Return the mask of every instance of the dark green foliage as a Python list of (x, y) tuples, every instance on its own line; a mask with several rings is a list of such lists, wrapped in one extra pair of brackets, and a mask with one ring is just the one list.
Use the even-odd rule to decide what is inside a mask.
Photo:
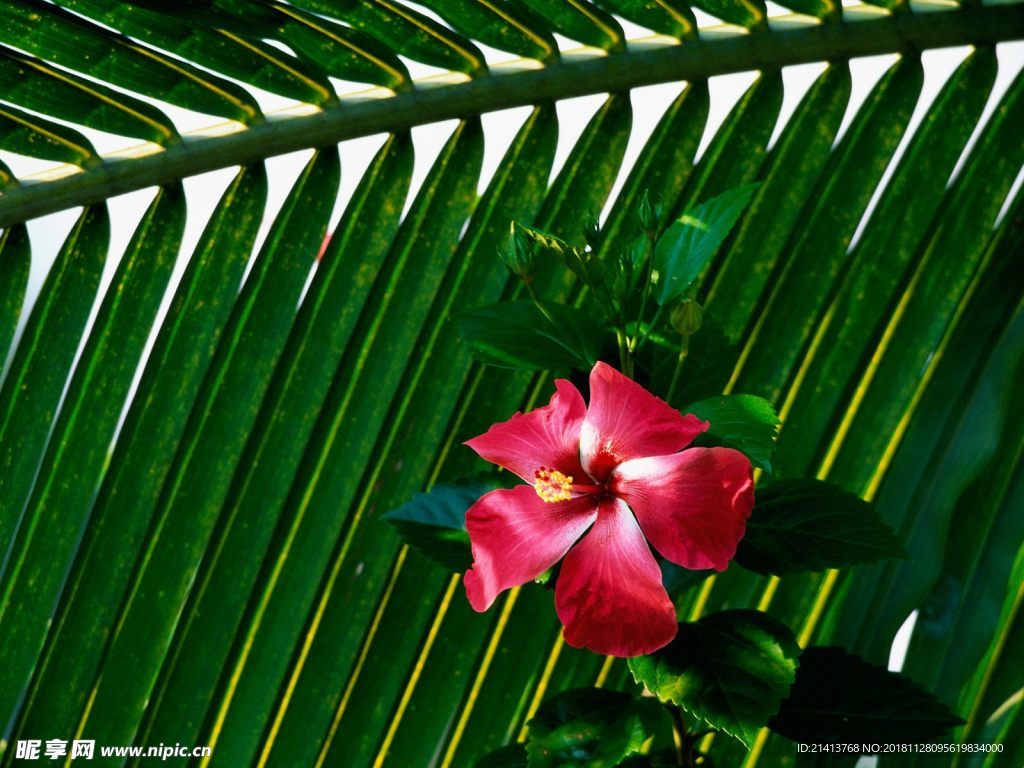
[(935, 740), (948, 733), (949, 729), (963, 722), (942, 703), (905, 677), (876, 666), (835, 647), (815, 647), (803, 651), (796, 680), (787, 698), (770, 724), (772, 730), (795, 741), (821, 743), (917, 743)]
[(670, 701), (714, 728), (725, 732), (751, 747), (757, 733), (778, 710), (779, 704), (788, 694), (795, 677), (800, 650), (790, 630), (767, 615), (756, 611), (738, 610), (710, 614), (697, 622), (680, 624), (677, 638), (663, 649), (648, 656), (631, 659), (628, 664), (635, 679), (644, 685), (663, 701)]
[(871, 505), (852, 494), (828, 483), (809, 479), (780, 480), (758, 488), (753, 512), (736, 556), (736, 562), (749, 570), (778, 576), (804, 571), (818, 571), (875, 562), (883, 559), (908, 557), (895, 532), (881, 520)]

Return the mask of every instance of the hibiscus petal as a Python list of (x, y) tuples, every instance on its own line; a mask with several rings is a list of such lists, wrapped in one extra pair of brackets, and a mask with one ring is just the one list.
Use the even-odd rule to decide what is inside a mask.
[(584, 647), (601, 654), (628, 657), (650, 653), (668, 644), (677, 633), (676, 611), (662, 583), (661, 571), (636, 521), (625, 504), (615, 499), (607, 499), (601, 502), (597, 520), (591, 530), (566, 556), (558, 576), (555, 593), (556, 612), (564, 626), (564, 640), (573, 647)]
[(712, 568), (720, 571), (726, 568), (745, 532), (745, 526), (753, 505), (754, 497), (751, 463), (741, 452), (727, 448), (691, 448), (674, 455), (636, 459), (619, 464), (612, 474), (610, 486), (614, 494), (625, 501), (634, 512), (646, 537), (660, 554), (680, 566), (695, 570)]
[(554, 469), (579, 481), (585, 476), (579, 461), (579, 438), (581, 425), (586, 414), (585, 402), (576, 387), (566, 380), (555, 380), (556, 390), (548, 405), (523, 414), (518, 413), (507, 421), (495, 424), (484, 434), (465, 442), (487, 461), (508, 469), (530, 483), (534, 481), (535, 472), (542, 467)]
[(584, 469), (597, 481), (604, 481), (615, 466), (622, 461), (641, 457), (666, 455), (680, 450), (708, 428), (708, 424), (690, 413), (685, 416), (629, 378), (602, 362), (598, 362), (590, 373), (590, 403), (580, 434), (580, 452)]
[(474, 609), (480, 612), (488, 609), (500, 592), (535, 579), (560, 560), (593, 522), (597, 513), (593, 496), (581, 496), (565, 502), (549, 503), (542, 501), (531, 486), (522, 485), (514, 488), (493, 491), (480, 498), (467, 512), (466, 523), (471, 542), (474, 564), (466, 573), (464, 580), (469, 601)]

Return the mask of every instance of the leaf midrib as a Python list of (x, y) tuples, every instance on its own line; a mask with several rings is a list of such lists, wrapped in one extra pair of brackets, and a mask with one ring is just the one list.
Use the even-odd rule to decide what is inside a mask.
[(337, 105), (303, 116), (278, 119), (217, 137), (192, 137), (168, 149), (133, 150), (134, 159), (109, 158), (102, 166), (56, 178), (53, 169), (46, 174), (50, 181), (23, 179), (24, 184), (0, 195), (0, 227), (75, 206), (93, 203), (121, 194), (226, 167), (245, 165), (290, 152), (331, 145), (361, 136), (405, 130), (416, 125), (483, 114), (492, 111), (598, 93), (618, 92), (658, 83), (700, 79), (723, 74), (895, 52), (908, 48), (925, 49), (967, 44), (984, 45), (1024, 37), (1024, 3), (1007, 5), (968, 7), (956, 10), (904, 14), (861, 21), (849, 18), (842, 24), (809, 23), (797, 15), (772, 19), (778, 30), (751, 36), (729, 25), (703, 30), (704, 39), (666, 45), (663, 38), (631, 41), (631, 51), (613, 56), (568, 52), (561, 61), (539, 69), (516, 62), (494, 69), (501, 74), (452, 85), (438, 85), (438, 77), (420, 81), (415, 91), (394, 95), (382, 87), (342, 98)]

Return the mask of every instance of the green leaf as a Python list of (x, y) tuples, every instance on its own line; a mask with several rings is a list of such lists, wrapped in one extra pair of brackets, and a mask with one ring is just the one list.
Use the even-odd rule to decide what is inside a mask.
[(257, 121), (263, 116), (255, 99), (240, 86), (201, 69), (183, 60), (169, 57), (115, 32), (109, 31), (53, 4), (35, 0), (20, 0), (16, 3), (7, 3), (0, 18), (0, 40), (24, 51), (59, 65), (128, 89), (159, 98), (185, 108), (247, 123)]
[(523, 5), (548, 22), (554, 30), (583, 44), (605, 49), (611, 52), (620, 52), (625, 50), (625, 37), (622, 29), (614, 17), (588, 3), (577, 0), (512, 0), (513, 4)]
[[(476, 175), (471, 171), (454, 199), (440, 193), (425, 217), (445, 216), (437, 251), (429, 249), (431, 260), (423, 259), (415, 237), (408, 243), (410, 264), (430, 266), (427, 291), (415, 271), (402, 276), (400, 294), (387, 289), (388, 306), (377, 308), (371, 322), (387, 320), (388, 329), (360, 357), (360, 365), (342, 364), (296, 480), (303, 493), (287, 504), (288, 525), (266, 556), (278, 572), (274, 579), (258, 583), (254, 595), (267, 606), (259, 617), (242, 625), (238, 637), (246, 637), (247, 652), (227, 659), (238, 680), (233, 698), (215, 701), (213, 712), (225, 722), (213, 766), (249, 764), (275, 711), (277, 684), (296, 685), (294, 703), (308, 701), (308, 708), (296, 706), (288, 732), (305, 732), (311, 712), (327, 729), (335, 716), (331, 705), (342, 694), (335, 682), (351, 673), (364, 638), (364, 624), (379, 608), (379, 593), (365, 591), (370, 571), (386, 579), (399, 540), (379, 527), (369, 534), (363, 524), (370, 509), (391, 509), (428, 482), (436, 447), (460, 398), (470, 360), (470, 349), (456, 342), (448, 319), (457, 307), (498, 299), (509, 275), (493, 255), (513, 218), (532, 219), (547, 186), (557, 133), (553, 110), (538, 109), (527, 120), (499, 166), (460, 241), (457, 237), (475, 191)], [(353, 693), (351, 719), (338, 731), (325, 759), (326, 764), (371, 761), (386, 723), (374, 718), (376, 707), (357, 705)], [(306, 612), (316, 606), (324, 629), (302, 669), (290, 670), (289, 656), (306, 629)], [(428, 574), (415, 574), (415, 599), (401, 607), (406, 627), (436, 578), (447, 574), (428, 561)], [(455, 146), (449, 162), (474, 160), (470, 167), (478, 170), (480, 136), (477, 123), (468, 124), (473, 150)], [(372, 676), (377, 698), (394, 683), (391, 673)], [(317, 598), (327, 572), (333, 574), (326, 593)], [(458, 217), (451, 222), (446, 215), (455, 200)], [(302, 748), (316, 754), (316, 745), (307, 738)], [(393, 493), (399, 498), (380, 504), (380, 495)], [(393, 641), (417, 643), (416, 636), (401, 636)], [(389, 653), (388, 670), (394, 671), (394, 656)]]
[[(406, 66), (392, 50), (372, 36), (361, 31), (332, 21), (316, 14), (306, 12), (292, 5), (279, 4), (274, 6), (277, 16), (277, 38), (296, 51), (300, 58), (312, 62), (332, 76), (352, 81), (370, 83), (389, 88), (397, 92), (411, 90), (411, 80)], [(234, 4), (246, 0), (232, 0)]]
[(477, 359), (484, 363), (527, 370), (563, 370), (567, 368), (589, 370), (597, 360), (604, 340), (603, 327), (584, 310), (576, 307), (544, 301), (539, 306), (532, 301), (521, 300), (491, 305), (472, 310), (460, 317), (459, 333), (473, 348)]
[(156, 108), (140, 100), (99, 83), (82, 78), (33, 57), (24, 55), (0, 45), (0, 81), (5, 82), (5, 100), (29, 109), (100, 130), (166, 145), (181, 140), (172, 121)]
[(693, 13), (688, 4), (677, 0), (597, 0), (597, 4), (612, 12), (616, 13), (656, 32), (673, 36), (681, 40), (689, 39), (696, 35), (697, 24)]
[(544, 702), (533, 719), (528, 723), (529, 733), (526, 747), (529, 768), (613, 768), (624, 758), (641, 750), (658, 728), (660, 719), (667, 715), (653, 700), (637, 698), (622, 692), (598, 689), (581, 689), (564, 692)]
[[(11, 7), (29, 3), (41, 12), (20, 14), (17, 47), (121, 87), (170, 100), (180, 106), (212, 114), (222, 114), (255, 127), (251, 133), (229, 128), (207, 141), (185, 142), (181, 150), (167, 157), (150, 147), (110, 174), (104, 169), (78, 177), (64, 175), (0, 201), (0, 220), (3, 224), (223, 167), (248, 164), (269, 155), (329, 145), (348, 138), (402, 130), (414, 125), (570, 97), (679, 81), (703, 82), (707, 77), (737, 71), (772, 70), (782, 62), (793, 65), (828, 60), (837, 49), (847, 58), (900, 50), (991, 43), (1020, 36), (1019, 8), (1014, 4), (952, 10), (947, 14), (916, 13), (859, 20), (857, 24), (808, 26), (797, 20), (778, 26), (749, 47), (734, 31), (718, 30), (682, 53), (660, 44), (642, 45), (615, 57), (571, 56), (566, 64), (534, 71), (502, 66), (502, 76), (484, 85), (436, 82), (396, 100), (345, 94), (334, 107), (264, 123), (254, 100), (232, 82), (111, 33), (100, 46), (92, 35), (61, 24), (52, 29), (55, 3), (21, 0)], [(395, 46), (391, 53), (407, 54), (406, 43), (417, 36), (429, 48), (443, 47), (461, 62), (454, 71), (483, 64), (464, 38), (451, 36), (443, 25), (423, 26), (421, 18), (413, 27), (422, 34), (413, 35), (399, 12), (403, 0), (351, 0), (342, 7), (326, 0), (302, 0), (329, 15), (353, 17), (370, 7), (375, 23), (374, 33)], [(735, 156), (756, 166), (764, 151)], [(123, 57), (122, 42), (140, 57)], [(108, 32), (91, 24), (90, 31)], [(33, 28), (31, 16), (40, 18)]]
[(663, 202), (666, 210), (672, 210), (693, 172), (694, 157), (699, 146), (708, 115), (710, 98), (707, 81), (698, 80), (687, 85), (667, 109), (636, 161), (601, 230), (601, 251), (608, 253), (619, 252), (630, 246), (642, 233), (637, 211), (645, 194)]
[(498, 483), (475, 483), (468, 486), (434, 486), (429, 492), (417, 494), (407, 503), (383, 516), (384, 520), (392, 524), (405, 542), (445, 568), (458, 572), (468, 569), (473, 561), (468, 534), (465, 525), (466, 512), (480, 497), (498, 487)]
[(0, 149), (44, 160), (87, 167), (99, 165), (100, 160), (90, 141), (77, 130), (10, 106), (0, 105)]
[(332, 147), (314, 154), (292, 188), (244, 284), (201, 389), (153, 517), (153, 528), (160, 533), (149, 537), (107, 649), (105, 672), (93, 692), (82, 727), (111, 743), (129, 742), (137, 730), (187, 596), (231, 484), (231, 479), (292, 326), (298, 301), (323, 238), (335, 199), (339, 177), (338, 151)]
[(660, 557), (659, 564), (662, 574), (662, 581), (670, 597), (675, 601), (684, 593), (703, 582), (714, 574), (714, 570), (689, 570)]
[(110, 224), (105, 204), (87, 208), (77, 220), (65, 240), (33, 307), (0, 391), (0, 551), (7, 551), (31, 490), (61, 398), (93, 304), (107, 257), (110, 232)]
[(4, 367), (13, 337), (21, 315), (30, 271), (31, 253), (27, 230), (20, 224), (0, 232), (0, 371)]
[(394, 51), (427, 64), (472, 75), (486, 74), (487, 67), (482, 53), (473, 43), (421, 13), (395, 0), (349, 0), (341, 4), (335, 0), (296, 0), (295, 4), (329, 17), (340, 19), (355, 28), (375, 38)]
[(793, 10), (794, 12), (831, 20), (840, 15), (841, 3), (834, 0), (782, 0), (779, 4), (786, 8)]
[(487, 2), (476, 0), (422, 0), (421, 4), (433, 10), (458, 31), (493, 47), (545, 62), (559, 60), (558, 44), (548, 30), (528, 13), (511, 4)]
[[(1024, 121), (1024, 86), (1012, 90), (981, 135), (978, 150), (1003, 133), (1003, 147), (976, 166), (980, 153), (969, 159), (956, 187), (980, 181), (989, 196), (983, 205), (978, 191), (968, 196), (975, 204), (949, 199), (941, 213), (946, 190), (943, 180), (953, 173), (987, 103), (998, 66), (993, 48), (973, 50), (943, 86), (920, 129), (912, 137), (854, 250), (846, 259), (840, 288), (830, 298), (828, 312), (819, 319), (799, 379), (790, 384), (791, 405), (780, 433), (777, 465), (788, 477), (814, 473), (814, 452), (831, 425), (842, 418), (847, 407), (856, 410), (857, 422), (844, 428), (842, 447), (853, 455), (843, 464), (874, 466), (893, 433), (910, 402), (919, 377), (906, 372), (924, 370), (959, 299), (981, 257), (996, 216), (1024, 161), (1024, 147), (1011, 127)], [(925, 248), (938, 214), (944, 230), (933, 247)], [(857, 480), (839, 480), (845, 486), (858, 491), (873, 471), (869, 469)], [(877, 358), (863, 375), (859, 370), (877, 347)], [(884, 398), (876, 398), (876, 387), (883, 387)], [(916, 276), (907, 266), (917, 259)], [(946, 251), (943, 241), (956, 244)], [(902, 300), (899, 311), (891, 309)]]
[[(648, 188), (674, 217), (739, 184), (762, 182), (739, 221), (687, 290), (705, 307), (705, 326), (692, 338), (677, 405), (735, 391), (764, 396), (788, 416), (770, 465), (780, 477), (819, 476), (878, 503), (881, 517), (908, 534), (914, 567), (866, 566), (828, 576), (811, 572), (770, 580), (738, 567), (714, 575), (662, 566), (681, 616), (761, 604), (806, 636), (827, 635), (887, 659), (892, 633), (914, 607), (921, 611), (905, 665), (908, 675), (971, 717), (973, 741), (1003, 740), (1011, 764), (1023, 764), (1024, 718), (1009, 706), (1021, 643), (1019, 571), (1006, 567), (1020, 540), (1020, 416), (1012, 407), (1020, 373), (1020, 241), (987, 251), (992, 232), (1021, 219), (1020, 199), (1006, 200), (1021, 163), (1019, 79), (988, 113), (998, 42), (1024, 37), (1024, 5), (963, 3), (935, 14), (901, 0), (874, 0), (901, 12), (869, 14), (825, 0), (784, 0), (825, 20), (764, 19), (761, 0), (697, 0), (754, 30), (692, 28), (691, 4), (678, 0), (531, 0), (547, 19), (510, 0), (8, 0), (0, 17), (2, 101), (28, 120), (9, 134), (41, 162), (15, 161), (31, 175), (20, 182), (0, 165), (0, 227), (227, 168), (258, 169), (267, 158), (368, 136), (416, 136), (424, 205), (358, 192), (324, 260), (309, 273), (320, 239), (315, 225), (337, 202), (311, 184), (295, 208), (294, 259), (268, 277), (261, 257), (242, 281), (250, 238), (270, 225), (255, 194), (201, 251), (180, 257), (189, 298), (124, 333), (126, 352), (142, 336), (155, 343), (98, 472), (104, 476), (87, 515), (81, 514), (88, 481), (66, 491), (69, 515), (42, 530), (83, 527), (73, 560), (62, 550), (31, 555), (42, 591), (63, 578), (57, 611), (5, 618), (1, 653), (45, 636), (42, 654), (0, 672), (29, 682), (4, 692), (2, 752), (23, 735), (99, 730), (111, 742), (213, 744), (216, 766), (465, 766), (521, 736), (543, 697), (578, 687), (631, 687), (627, 665), (565, 645), (548, 589), (509, 590), (488, 613), (473, 612), (458, 580), (377, 522), (416, 492), (467, 474), (480, 460), (460, 443), (497, 419), (547, 400), (548, 375), (474, 364), (451, 319), (470, 308), (524, 297), (494, 256), (513, 220), (530, 223), (581, 249), (576, 219), (610, 211), (593, 249), (610, 271), (597, 292), (614, 289), (611, 269), (638, 236), (638, 202)], [(61, 301), (44, 288), (0, 387), (0, 526), (32, 527), (5, 494), (61, 472), (43, 462), (65, 436), (61, 408), (103, 263), (56, 261)], [(500, 110), (537, 107), (531, 138), (514, 142), (515, 172), (498, 171), (474, 219), (483, 144), (493, 153), (520, 114)], [(605, 44), (591, 6), (684, 41), (648, 40), (630, 25), (627, 50), (555, 52), (565, 34)], [(931, 106), (921, 101), (917, 51), (955, 46), (974, 49)], [(790, 764), (794, 745), (773, 734), (748, 760), (738, 739), (716, 737), (706, 763), (759, 768)], [(546, 259), (531, 286), (542, 300), (607, 307), (554, 259)], [(902, 62), (874, 93), (849, 104), (848, 61), (884, 52)], [(654, 84), (682, 92), (649, 140), (644, 120), (632, 130), (630, 104)], [(17, 320), (24, 272), (6, 272), (0, 254), (0, 338)], [(653, 338), (636, 364), (644, 381), (667, 382), (676, 358)], [(345, 190), (388, 187), (377, 163), (346, 163)], [(719, 74), (762, 72), (735, 106), (719, 100)], [(822, 65), (828, 69), (782, 127), (783, 68), (787, 101)], [(612, 94), (582, 134), (558, 122), (606, 94)], [(533, 60), (500, 62), (484, 77), (483, 44), (515, 49)], [(627, 765), (658, 766), (672, 743), (659, 736)], [(94, 461), (93, 441), (73, 434), (66, 453)], [(402, 60), (434, 62), (437, 68), (413, 84)], [(467, 116), (457, 142), (434, 159), (441, 135)], [(322, 104), (290, 106), (248, 84)], [(72, 214), (28, 228), (47, 239)], [(33, 278), (50, 267), (44, 247), (34, 249)], [(573, 150), (551, 186), (551, 156)], [(903, 142), (906, 120), (919, 107), (916, 135)], [(252, 282), (263, 281), (265, 302), (249, 303)], [(237, 300), (249, 319), (223, 324)], [(56, 156), (81, 164), (34, 171)], [(389, 87), (351, 94), (353, 80)], [(165, 102), (204, 114), (161, 114)], [(928, 82), (945, 73), (925, 55)], [(173, 124), (198, 126), (177, 142)], [(125, 135), (148, 143), (120, 151)], [(247, 123), (215, 126), (211, 114)], [(708, 78), (717, 108), (708, 121)], [(394, 249), (385, 242), (404, 218)], [(272, 366), (263, 345), (282, 351)]]
[(160, 189), (137, 227), (115, 273), (110, 289), (106, 292), (68, 387), (0, 584), (0, 621), (10, 634), (0, 650), (0, 712), (19, 699), (39, 653), (104, 472), (123, 409), (176, 262), (185, 225), (185, 196), (180, 184)]
[(772, 730), (794, 741), (818, 743), (911, 743), (937, 740), (962, 721), (937, 699), (906, 677), (869, 663), (837, 647), (812, 647), (802, 653), (796, 681), (769, 725)]
[(700, 275), (741, 215), (758, 185), (745, 184), (727, 191), (689, 210), (673, 223), (659, 239), (655, 250), (654, 265), (656, 274), (651, 277), (656, 284), (654, 291), (658, 304), (664, 306), (685, 292)]
[[(909, 613), (926, 599), (940, 571), (947, 540), (951, 542), (950, 556), (956, 557), (956, 537), (948, 537), (957, 499), (988, 462), (1001, 462), (996, 443), (1000, 425), (1012, 409), (1017, 388), (1013, 367), (1019, 363), (1020, 328), (1013, 330), (1013, 314), (1021, 312), (1020, 298), (1024, 293), (1024, 270), (1020, 270), (1018, 254), (1024, 252), (1024, 200), (1020, 200), (1005, 219), (1004, 230), (992, 245), (992, 253), (957, 310), (958, 319), (944, 340), (929, 377), (935, 382), (919, 389), (913, 411), (875, 500), (880, 515), (902, 535), (913, 560), (909, 563), (892, 563), (854, 571), (844, 580), (842, 600), (836, 600), (822, 635), (825, 642), (840, 642), (874, 662), (887, 658), (892, 639)], [(954, 244), (950, 256), (957, 260), (963, 251)], [(892, 593), (888, 589), (890, 582), (899, 585)], [(878, 609), (891, 600), (891, 607)]]
[(757, 489), (754, 510), (747, 524), (747, 531), (738, 548), (735, 560), (741, 566), (757, 573), (777, 575), (840, 568), (892, 558), (908, 558), (907, 554), (895, 532), (878, 516), (871, 504), (833, 484), (812, 479), (789, 479), (775, 482)]
[(232, 480), (232, 487), (219, 514), (219, 525), (190, 595), (172, 645), (171, 656), (190, 660), (187, 665), (165, 667), (159, 680), (160, 708), (154, 712), (150, 740), (159, 740), (183, 727), (199, 704), (208, 702), (217, 672), (228, 657), (232, 639), (241, 622), (249, 594), (258, 579), (262, 558), (277, 527), (308, 441), (353, 336), (370, 341), (378, 329), (363, 326), (360, 334), (360, 313), (373, 294), (372, 287), (388, 256), (408, 189), (414, 150), (407, 136), (395, 136), (383, 144), (351, 198), (312, 279)]
[(765, 23), (767, 16), (766, 7), (763, 0), (697, 0), (692, 4), (724, 21), (750, 28), (756, 27)]
[(798, 364), (807, 341), (818, 326), (820, 313), (831, 295), (847, 255), (849, 244), (905, 131), (921, 92), (923, 73), (919, 58), (902, 56), (876, 84), (830, 155), (818, 182), (812, 190), (785, 248), (785, 262), (780, 264), (762, 305), (749, 321), (755, 325), (747, 335), (744, 352), (733, 375), (740, 390), (761, 395), (776, 403), (781, 403), (787, 381)]
[(14, 177), (7, 165), (0, 161), (0, 192), (7, 188), (13, 188), (19, 186), (18, 181)]
[(765, 399), (750, 395), (724, 395), (699, 401), (681, 409), (685, 413), (691, 413), (710, 424), (709, 429), (697, 438), (696, 444), (700, 445), (729, 447), (743, 452), (754, 466), (770, 473), (772, 469), (771, 460), (780, 421), (774, 407)]
[[(551, 604), (551, 591), (531, 588), (519, 591), (497, 642), (493, 664), (488, 667), (487, 682), (479, 691), (473, 706), (464, 710), (465, 725), (459, 738), (450, 740), (448, 755), (454, 765), (469, 764), (478, 755), (506, 741), (505, 729), (529, 716), (524, 704), (534, 694), (529, 680), (542, 676), (550, 643), (561, 630)], [(532, 221), (546, 230), (563, 232), (576, 244), (583, 242), (577, 223), (579, 211), (600, 210), (608, 198), (631, 133), (632, 111), (627, 93), (610, 97), (591, 119), (547, 193), (539, 214)], [(486, 639), (485, 629), (494, 616), (476, 614), (459, 594), (438, 633), (435, 659), (409, 703), (421, 714), (398, 731), (389, 757), (398, 763), (417, 764), (423, 743), (443, 728), (447, 713), (432, 706), (430, 701), (459, 699), (472, 692), (471, 678), (457, 673), (471, 664)], [(462, 439), (487, 430), (489, 414), (508, 414), (548, 398), (550, 385), (546, 379), (493, 367), (478, 367), (471, 401), (463, 404), (465, 416), (436, 470), (439, 478), (456, 478), (480, 466), (475, 453), (457, 445)], [(440, 570), (418, 556), (401, 575), (403, 595), (397, 600), (399, 586), (392, 595), (391, 627), (400, 626), (403, 607), (417, 602), (417, 582)], [(533, 288), (543, 298), (562, 300), (573, 295), (572, 283), (556, 264), (549, 271), (539, 273)], [(414, 659), (415, 646), (385, 640), (375, 650), (380, 662), (393, 659), (387, 673), (400, 686), (405, 675), (394, 675), (394, 646), (402, 650), (401, 659)], [(358, 707), (374, 701), (373, 674), (367, 677), (364, 670)], [(345, 742), (336, 740), (338, 754), (345, 755)], [(378, 715), (375, 722), (387, 724), (387, 717)], [(566, 649), (596, 659), (593, 654)]]
[(743, 220), (738, 224), (703, 300), (706, 315), (717, 319), (730, 343), (738, 343), (756, 310), (759, 299), (770, 288), (776, 266), (785, 263), (788, 256), (787, 243), (796, 228), (802, 225), (801, 215), (828, 159), (848, 105), (852, 85), (849, 63), (841, 61), (830, 64), (815, 81), (798, 106), (765, 160), (765, 167), (760, 177), (762, 183), (752, 199)]
[[(131, 6), (119, 0), (60, 0), (65, 7), (120, 31), (126, 35), (233, 78), (298, 101), (314, 104), (336, 102), (334, 90), (323, 72), (285, 51), (268, 44), (258, 37), (245, 39), (225, 29), (209, 27), (202, 24), (186, 23), (172, 10), (153, 11)], [(249, 14), (261, 10), (250, 3)]]
[(20, 733), (29, 734), (45, 729), (72, 730), (79, 717), (101, 663), (106, 640), (114, 624), (161, 491), (199, 391), (232, 308), (257, 235), (267, 196), (267, 178), (261, 163), (242, 170), (223, 195), (191, 257), (148, 360), (136, 394), (122, 428), (64, 591), (76, 599), (62, 601), (56, 613), (18, 724)]
[(650, 655), (629, 659), (629, 666), (634, 678), (649, 689), (662, 701), (671, 701), (696, 717), (736, 738), (748, 747), (752, 745), (759, 729), (766, 725), (788, 693), (795, 678), (799, 648), (790, 630), (767, 614), (748, 610), (732, 610), (710, 614), (697, 622), (680, 624), (678, 636), (666, 647)]

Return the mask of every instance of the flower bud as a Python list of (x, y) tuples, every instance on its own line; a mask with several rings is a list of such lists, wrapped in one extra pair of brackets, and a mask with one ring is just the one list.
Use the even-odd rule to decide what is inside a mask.
[(703, 313), (701, 305), (695, 301), (687, 299), (677, 303), (670, 312), (670, 324), (676, 332), (685, 337), (695, 334), (701, 328)]
[(655, 235), (660, 231), (660, 221), (662, 213), (662, 205), (653, 200), (651, 191), (648, 189), (643, 193), (639, 209), (639, 217), (641, 225), (646, 232)]
[(511, 272), (525, 282), (530, 283), (534, 276), (536, 268), (536, 258), (534, 246), (528, 239), (521, 228), (513, 221), (510, 227), (510, 232), (506, 249), (499, 249), (499, 257)]

